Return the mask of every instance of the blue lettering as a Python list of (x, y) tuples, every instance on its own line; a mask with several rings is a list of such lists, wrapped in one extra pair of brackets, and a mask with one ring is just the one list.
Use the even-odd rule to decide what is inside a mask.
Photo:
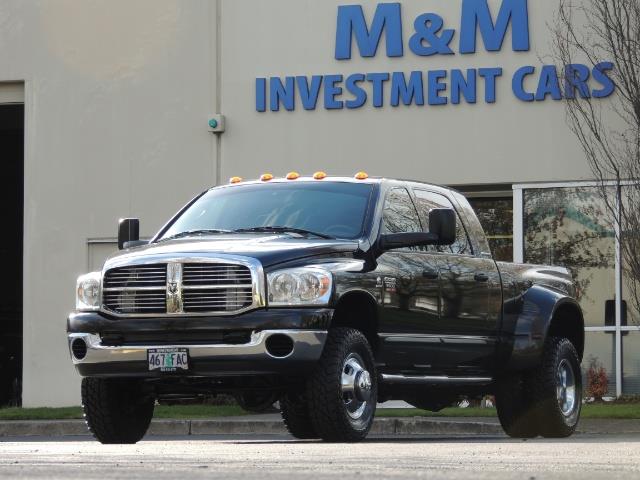
[(485, 103), (495, 103), (496, 99), (496, 87), (497, 77), (502, 76), (502, 68), (498, 67), (493, 68), (482, 68), (478, 70), (478, 75), (485, 79)]
[(318, 75), (311, 76), (311, 85), (309, 86), (307, 76), (300, 76), (296, 77), (298, 89), (302, 104), (305, 110), (315, 110), (322, 82), (322, 76)]
[(575, 99), (575, 91), (578, 90), (580, 97), (585, 99), (590, 98), (590, 90), (587, 82), (589, 79), (591, 71), (587, 66), (580, 64), (568, 64), (565, 69), (565, 97), (568, 99)]
[(439, 96), (439, 92), (446, 90), (447, 85), (439, 80), (446, 79), (447, 75), (447, 71), (443, 70), (434, 70), (428, 72), (428, 101), (429, 105), (443, 105), (447, 104), (447, 99)]
[(424, 98), (423, 75), (421, 71), (414, 71), (410, 73), (409, 83), (407, 84), (404, 72), (393, 72), (391, 79), (391, 105), (397, 107), (401, 100), (404, 105), (410, 105), (415, 101), (415, 105), (424, 105)]
[(279, 111), (281, 102), (286, 110), (293, 111), (295, 104), (295, 77), (289, 76), (291, 77), (285, 77), (285, 84), (284, 86), (280, 77), (270, 77), (270, 107), (271, 111)]
[(443, 29), (444, 22), (441, 16), (431, 13), (426, 13), (417, 17), (414, 23), (415, 34), (410, 38), (409, 47), (414, 54), (422, 56), (431, 56), (437, 54), (454, 54), (449, 45), (456, 31), (449, 29)]
[(371, 82), (373, 86), (373, 107), (379, 108), (383, 106), (384, 98), (383, 90), (384, 82), (389, 80), (389, 73), (370, 73), (366, 75), (367, 81)]
[(515, 73), (512, 80), (512, 89), (516, 97), (521, 100), (527, 102), (533, 102), (535, 98), (534, 94), (527, 92), (524, 88), (524, 81), (527, 76), (535, 73), (535, 67), (531, 66), (525, 66), (518, 69)]
[(367, 98), (367, 94), (365, 90), (357, 84), (365, 81), (365, 74), (353, 74), (346, 78), (346, 88), (349, 93), (353, 94), (355, 98), (351, 100), (347, 100), (345, 103), (346, 108), (351, 109), (359, 108), (363, 106), (366, 102)]
[(343, 101), (337, 101), (335, 97), (342, 94), (342, 88), (336, 85), (337, 83), (341, 83), (343, 79), (343, 75), (325, 75), (324, 104), (325, 108), (329, 110), (334, 109), (343, 109)]
[(552, 98), (557, 101), (562, 100), (562, 95), (556, 68), (554, 65), (544, 65), (542, 68), (538, 86), (535, 98), (537, 102), (546, 100), (547, 95), (551, 95)]
[(256, 78), (256, 110), (259, 112), (266, 112), (266, 78)]
[(477, 100), (476, 95), (476, 69), (468, 69), (466, 73), (466, 79), (464, 74), (461, 70), (455, 69), (451, 71), (451, 104), (459, 104), (462, 96), (468, 104), (475, 104)]
[(602, 89), (594, 89), (591, 95), (595, 98), (605, 98), (611, 95), (615, 90), (615, 84), (612, 79), (605, 73), (614, 69), (614, 64), (610, 62), (603, 62), (596, 65), (592, 71), (592, 75), (595, 80), (602, 85)]
[(529, 51), (530, 47), (529, 33), (528, 0), (503, 0), (495, 23), (494, 24), (487, 0), (463, 0), (460, 35), (460, 54), (476, 53), (476, 38), (478, 28), (480, 32), (487, 51), (500, 51), (509, 25), (512, 24), (512, 51)]
[(382, 3), (377, 5), (373, 20), (369, 29), (364, 16), (362, 6), (358, 5), (338, 6), (335, 57), (338, 60), (350, 59), (352, 52), (352, 37), (355, 37), (361, 57), (375, 57), (383, 30), (386, 34), (386, 51), (388, 57), (401, 57), (403, 53), (403, 45), (401, 11), (401, 3)]

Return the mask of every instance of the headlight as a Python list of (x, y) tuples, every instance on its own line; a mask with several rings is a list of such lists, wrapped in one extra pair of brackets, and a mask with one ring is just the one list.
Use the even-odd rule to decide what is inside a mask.
[(330, 299), (332, 287), (332, 278), (331, 273), (323, 269), (314, 267), (303, 267), (272, 272), (267, 275), (269, 305), (274, 306), (327, 305)]
[(99, 309), (101, 297), (100, 291), (101, 279), (101, 272), (92, 272), (81, 276), (77, 278), (76, 295), (76, 310), (80, 311), (87, 310), (93, 311)]

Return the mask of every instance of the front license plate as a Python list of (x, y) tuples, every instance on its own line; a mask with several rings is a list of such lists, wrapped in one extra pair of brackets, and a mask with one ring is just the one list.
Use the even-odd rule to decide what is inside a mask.
[(175, 372), (181, 370), (188, 370), (188, 348), (159, 348), (155, 349), (147, 349), (148, 367), (150, 371), (155, 370), (159, 370), (163, 372)]

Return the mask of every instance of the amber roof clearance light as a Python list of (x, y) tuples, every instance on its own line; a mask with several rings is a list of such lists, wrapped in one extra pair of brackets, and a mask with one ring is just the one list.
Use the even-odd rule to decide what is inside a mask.
[(231, 177), (229, 181), (230, 184), (234, 184), (242, 182), (243, 179), (241, 177), (235, 176), (233, 177)]
[(369, 175), (365, 172), (363, 171), (359, 171), (361, 172), (356, 173), (354, 177), (355, 179), (360, 180), (364, 180), (368, 179)]
[(319, 171), (314, 173), (313, 178), (316, 180), (321, 180), (327, 177), (327, 175), (326, 173), (322, 171)]
[(260, 178), (261, 181), (269, 181), (273, 179), (274, 178), (272, 174), (268, 173), (264, 173)]
[(295, 180), (299, 178), (300, 176), (298, 172), (292, 171), (287, 174), (286, 177), (287, 180)]

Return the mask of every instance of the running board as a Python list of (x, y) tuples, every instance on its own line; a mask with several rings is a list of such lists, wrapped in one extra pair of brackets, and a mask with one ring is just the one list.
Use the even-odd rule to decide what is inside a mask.
[(422, 385), (486, 385), (492, 383), (493, 379), (489, 377), (460, 377), (438, 376), (412, 376), (402, 375), (382, 374), (382, 383), (389, 384)]

